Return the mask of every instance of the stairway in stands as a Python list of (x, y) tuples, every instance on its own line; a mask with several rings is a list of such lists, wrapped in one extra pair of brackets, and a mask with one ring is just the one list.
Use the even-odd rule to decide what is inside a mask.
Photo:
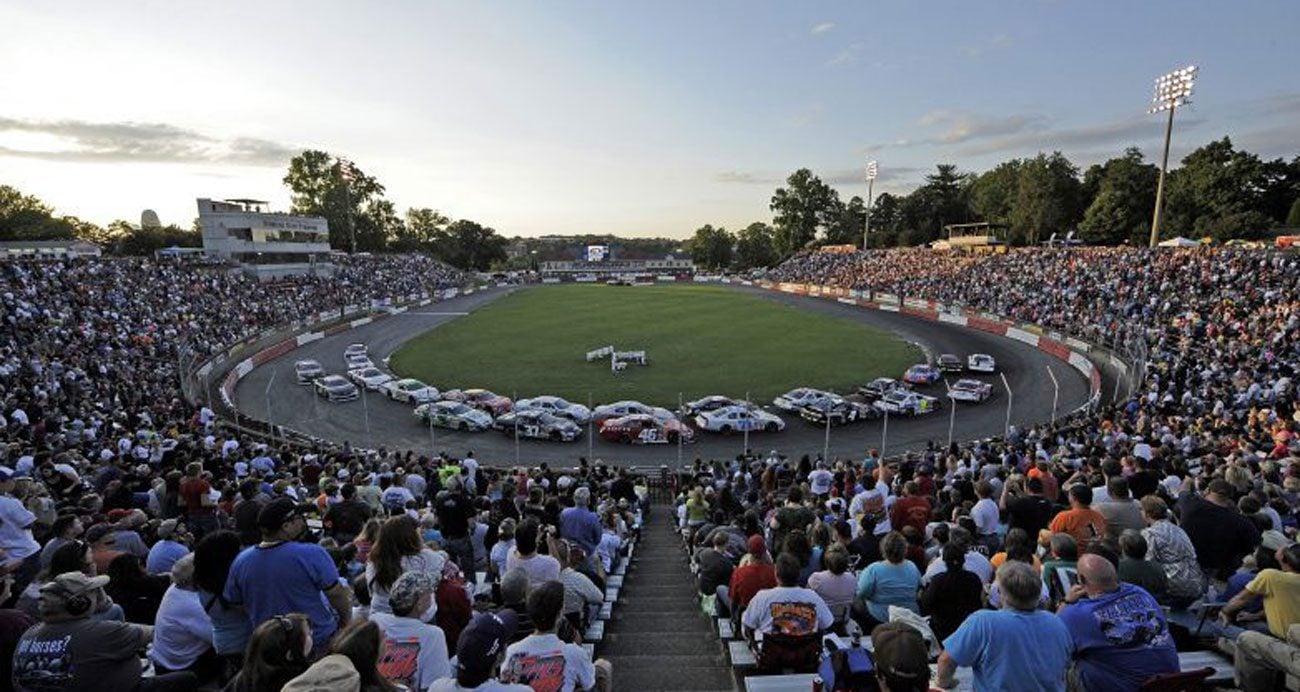
[(613, 663), (614, 689), (643, 691), (680, 690), (731, 692), (736, 687), (721, 643), (700, 611), (688, 562), (681, 547), (681, 540), (669, 523), (669, 507), (657, 504), (645, 523), (611, 620), (606, 623), (605, 635), (597, 654)]

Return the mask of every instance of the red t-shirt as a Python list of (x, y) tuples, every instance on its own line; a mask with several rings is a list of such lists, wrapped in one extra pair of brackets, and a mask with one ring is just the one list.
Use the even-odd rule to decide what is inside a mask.
[(187, 513), (191, 515), (212, 513), (215, 509), (212, 505), (204, 506), (201, 499), (212, 491), (209, 483), (201, 478), (186, 478), (181, 482), (180, 491), (181, 498), (184, 503)]
[(736, 608), (745, 606), (760, 590), (777, 587), (777, 583), (774, 566), (770, 564), (753, 563), (737, 568), (733, 573), (729, 583), (729, 597)]
[(900, 531), (906, 526), (914, 526), (923, 536), (931, 515), (931, 505), (927, 498), (920, 496), (909, 496), (898, 499), (891, 508), (890, 518), (894, 529)]

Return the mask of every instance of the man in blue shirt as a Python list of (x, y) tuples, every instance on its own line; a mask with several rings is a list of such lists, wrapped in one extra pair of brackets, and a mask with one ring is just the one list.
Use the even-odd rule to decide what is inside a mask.
[(244, 604), (253, 628), (278, 615), (301, 613), (310, 618), (315, 651), (323, 651), (333, 634), (347, 624), (351, 613), (350, 593), (342, 584), (334, 562), (323, 548), (316, 544), (296, 542), (306, 532), (306, 523), (294, 501), (286, 497), (280, 497), (267, 504), (259, 513), (258, 520), (263, 536), (262, 542), (241, 552), (232, 564), (224, 593), (225, 599), (234, 604)]
[(976, 692), (992, 691), (1065, 691), (1065, 673), (1070, 661), (1071, 643), (1070, 636), (1063, 622), (1053, 614), (1037, 609), (1041, 593), (1041, 581), (1030, 565), (1019, 561), (1008, 561), (999, 568), (996, 578), (1001, 595), (1002, 609), (978, 611), (970, 615), (958, 629), (944, 641), (944, 652), (939, 656), (936, 684), (948, 689), (956, 685), (955, 673), (958, 666), (970, 666), (973, 670), (973, 684)]
[(1082, 690), (1137, 691), (1150, 676), (1180, 671), (1176, 648), (1160, 605), (1148, 592), (1134, 585), (1120, 582), (1113, 564), (1099, 555), (1087, 554), (1080, 558), (1077, 567), (1080, 583), (1071, 589), (1058, 615), (1065, 624), (1071, 637), (1075, 664), (1072, 672)]
[(574, 506), (561, 511), (559, 525), (559, 536), (580, 546), (588, 557), (588, 568), (594, 567), (593, 558), (603, 533), (599, 518), (589, 507), (591, 499), (589, 488), (581, 487), (573, 492)]

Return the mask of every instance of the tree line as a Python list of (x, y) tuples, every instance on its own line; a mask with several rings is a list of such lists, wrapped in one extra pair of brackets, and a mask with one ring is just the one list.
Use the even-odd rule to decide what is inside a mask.
[[(1060, 152), (1003, 162), (982, 173), (963, 173), (953, 164), (938, 164), (919, 187), (905, 195), (881, 193), (868, 210), (859, 195), (844, 202), (836, 191), (807, 169), (796, 170), (770, 198), (771, 223), (755, 222), (736, 233), (709, 224), (698, 228), (686, 244), (695, 262), (708, 269), (747, 269), (769, 265), (808, 247), (843, 244), (862, 245), (868, 212), (870, 216), (870, 247), (917, 246), (940, 238), (946, 224), (985, 222), (1000, 225), (999, 235), (1013, 245), (1027, 245), (1075, 232), (1078, 239), (1095, 244), (1146, 243), (1150, 232), (1159, 170), (1136, 148), (1128, 148), (1121, 155), (1082, 171)], [(1167, 175), (1162, 237), (1209, 237), (1219, 241), (1261, 238), (1280, 226), (1300, 227), (1300, 158), (1266, 160), (1234, 146), (1228, 136), (1192, 151)]]

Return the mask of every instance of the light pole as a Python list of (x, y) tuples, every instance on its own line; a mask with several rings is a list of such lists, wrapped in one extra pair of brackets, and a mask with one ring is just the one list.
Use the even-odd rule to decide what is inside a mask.
[(1050, 365), (1049, 364), (1046, 368), (1054, 386), (1054, 392), (1051, 422), (1054, 425), (1057, 415), (1059, 399), (1059, 383)]
[(273, 445), (275, 441), (275, 436), (274, 427), (272, 419), (272, 409), (271, 390), (278, 371), (273, 369), (265, 390), (268, 430), (270, 434)]
[(868, 183), (868, 198), (865, 217), (864, 232), (863, 250), (867, 250), (870, 230), (870, 217), (873, 194), (873, 185), (878, 173), (878, 168), (877, 161), (873, 160), (867, 162), (866, 171), (866, 179)]
[(356, 254), (356, 245), (355, 224), (350, 199), (350, 186), (357, 176), (355, 166), (350, 160), (341, 158), (336, 160), (336, 166), (340, 177), (344, 183), (345, 205), (349, 225), (350, 254)]
[(1177, 107), (1188, 104), (1198, 68), (1193, 65), (1169, 73), (1156, 79), (1153, 103), (1148, 112), (1153, 113), (1168, 111), (1164, 141), (1164, 147), (1158, 182), (1157, 193), (1149, 244), (1151, 248), (1156, 248), (1159, 238), (1165, 182), (1174, 114)]
[(1006, 378), (1004, 373), (999, 373), (1008, 397), (1007, 409), (1006, 411), (1005, 436), (1009, 437), (1010, 429), (1010, 423), (1012, 411), (1013, 396), (1012, 391)]
[(955, 421), (956, 401), (951, 395), (952, 390), (950, 385), (945, 378), (945, 386), (947, 390), (948, 402), (950, 409), (950, 417), (948, 429), (948, 447), (951, 448), (953, 440)]

